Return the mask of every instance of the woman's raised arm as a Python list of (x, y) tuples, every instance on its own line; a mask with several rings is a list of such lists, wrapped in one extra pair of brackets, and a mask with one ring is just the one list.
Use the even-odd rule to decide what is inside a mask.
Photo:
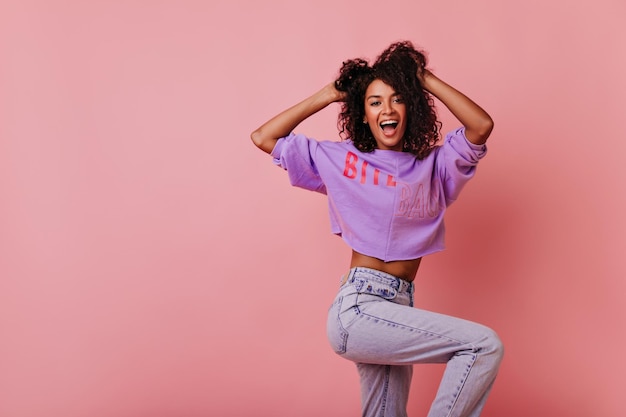
[(251, 133), (251, 138), (255, 145), (266, 153), (271, 153), (277, 140), (291, 133), (295, 127), (307, 118), (326, 107), (333, 102), (340, 101), (345, 97), (345, 93), (339, 91), (335, 88), (335, 84), (333, 81), (306, 99), (275, 116)]
[(439, 99), (465, 127), (465, 134), (467, 139), (474, 144), (484, 144), (487, 140), (492, 130), (494, 125), (493, 121), (487, 112), (465, 95), (437, 77), (426, 69), (422, 75), (418, 74), (425, 89)]

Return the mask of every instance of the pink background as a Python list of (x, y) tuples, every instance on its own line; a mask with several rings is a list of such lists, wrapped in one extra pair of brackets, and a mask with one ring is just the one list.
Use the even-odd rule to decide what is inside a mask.
[[(349, 249), (330, 233), (324, 197), (288, 186), (287, 176), (249, 142), (249, 133), (272, 115), (310, 94), (334, 78), (343, 59), (361, 56), (373, 58), (392, 41), (408, 38), (429, 51), (432, 70), (482, 104), (496, 120), (488, 157), (448, 216), (448, 250), (425, 259), (417, 281), (417, 305), (482, 322), (498, 330), (506, 345), (506, 359), (483, 416), (618, 417), (626, 414), (623, 398), (626, 272), (624, 137), (626, 5), (622, 0), (572, 1), (325, 1), (2, 1), (0, 12), (0, 417), (326, 416), (359, 415), (358, 380), (354, 366), (333, 354), (325, 339), (325, 313), (348, 262)], [(409, 412), (414, 416), (425, 415), (443, 367), (416, 366)], [(318, 138), (336, 139), (336, 106), (306, 121), (299, 130)], [(440, 106), (445, 132), (457, 124)]]

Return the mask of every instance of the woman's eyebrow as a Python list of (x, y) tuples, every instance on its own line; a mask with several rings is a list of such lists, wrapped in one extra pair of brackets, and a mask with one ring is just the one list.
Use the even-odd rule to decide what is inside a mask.
[[(374, 98), (380, 99), (383, 96), (379, 95), (371, 95), (365, 98), (368, 100)], [(390, 97), (401, 96), (401, 94), (395, 92), (391, 94)]]

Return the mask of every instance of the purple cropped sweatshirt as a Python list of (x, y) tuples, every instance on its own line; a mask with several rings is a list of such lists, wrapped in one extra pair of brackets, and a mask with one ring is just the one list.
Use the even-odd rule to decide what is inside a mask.
[(447, 207), (456, 200), (462, 188), (474, 175), (477, 163), (486, 153), (486, 145), (474, 145), (465, 138), (465, 131), (462, 127), (447, 134), (443, 144), (436, 147), (424, 160), (418, 160), (413, 154), (389, 150), (375, 150), (370, 153), (359, 152), (350, 140), (338, 142), (330, 141), (317, 141), (300, 134), (292, 134), (278, 140), (271, 154), (276, 164), (286, 170), (292, 185), (327, 195), (332, 232), (342, 237), (349, 246), (359, 253), (387, 261), (415, 259), (444, 249), (444, 214)]

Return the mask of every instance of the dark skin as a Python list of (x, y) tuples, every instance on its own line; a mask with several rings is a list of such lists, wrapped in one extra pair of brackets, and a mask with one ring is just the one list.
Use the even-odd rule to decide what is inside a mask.
[[(466, 138), (474, 144), (485, 144), (493, 128), (493, 120), (484, 110), (465, 95), (426, 70), (424, 73), (417, 74), (424, 88), (444, 104), (450, 111), (464, 126)], [(342, 101), (345, 97), (344, 93), (335, 89), (334, 82), (325, 86), (313, 95), (270, 119), (251, 134), (251, 138), (255, 145), (265, 152), (270, 153), (278, 139), (287, 135), (301, 122), (334, 102)], [(414, 280), (422, 258), (388, 262), (353, 251), (349, 267), (366, 267), (385, 272), (409, 282)], [(378, 98), (374, 104), (366, 102), (364, 106), (371, 106), (366, 121), (376, 128), (381, 118), (403, 119), (403, 104), (395, 98), (395, 92), (379, 80), (375, 80), (370, 87), (379, 89), (373, 94)], [(377, 131), (373, 131), (379, 149), (393, 149), (397, 147), (396, 140), (401, 143), (403, 132), (390, 138)]]
[(386, 262), (379, 259), (361, 254), (353, 250), (351, 259), (350, 268), (355, 267), (366, 267), (385, 272), (394, 276), (410, 282), (414, 280), (422, 258), (412, 259), (413, 260), (394, 261)]

